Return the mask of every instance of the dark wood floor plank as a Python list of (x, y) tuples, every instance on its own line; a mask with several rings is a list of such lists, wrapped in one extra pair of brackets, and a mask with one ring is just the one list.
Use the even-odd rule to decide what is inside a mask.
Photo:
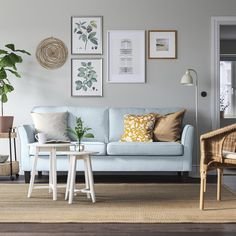
[(104, 234), (108, 233), (113, 234), (118, 233), (129, 234), (135, 232), (138, 234), (143, 234), (161, 233), (198, 233), (205, 233), (203, 232), (214, 233), (224, 232), (227, 233), (234, 233), (236, 236), (236, 224), (116, 224), (112, 223), (108, 224), (86, 224), (72, 223), (68, 224), (62, 223), (50, 223), (46, 224), (36, 223), (0, 223), (0, 233), (26, 233), (24, 234), (32, 233), (40, 233), (44, 234), (49, 233), (53, 234), (56, 233), (58, 234), (68, 232), (66, 233), (94, 234), (102, 232), (104, 236)]

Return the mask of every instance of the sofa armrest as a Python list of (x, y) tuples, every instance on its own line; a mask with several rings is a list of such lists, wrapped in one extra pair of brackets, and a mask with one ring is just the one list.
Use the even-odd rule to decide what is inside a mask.
[(187, 170), (189, 170), (188, 171), (192, 169), (192, 161), (193, 153), (194, 135), (194, 127), (191, 125), (185, 125), (185, 126), (182, 133), (181, 142), (184, 147), (184, 156), (183, 167), (184, 171)]
[(189, 146), (193, 145), (194, 128), (192, 125), (185, 125), (182, 133), (181, 140), (181, 144), (183, 144), (185, 146)]
[(29, 151), (29, 149), (28, 144), (31, 143), (35, 142), (35, 130), (33, 125), (23, 125), (19, 127), (18, 128), (18, 132), (20, 140), (20, 144), (21, 160), (21, 167), (23, 171), (31, 170), (30, 169)]

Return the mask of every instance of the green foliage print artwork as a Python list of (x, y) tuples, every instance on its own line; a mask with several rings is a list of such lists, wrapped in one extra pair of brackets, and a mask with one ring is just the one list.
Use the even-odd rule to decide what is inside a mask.
[(97, 75), (96, 71), (95, 71), (91, 61), (88, 61), (87, 64), (84, 60), (84, 62), (81, 62), (81, 66), (78, 68), (78, 72), (77, 76), (79, 79), (75, 81), (76, 85), (76, 90), (82, 90), (86, 92), (88, 89), (93, 90), (97, 89), (93, 86), (97, 81)]
[(72, 38), (71, 46), (71, 50), (72, 54), (102, 54), (102, 48), (103, 42), (102, 44), (103, 34), (103, 17), (101, 16), (75, 16), (71, 18), (71, 40)]
[(92, 45), (91, 49), (95, 49), (96, 50), (98, 46), (98, 41), (96, 29), (97, 29), (97, 24), (95, 20), (92, 20), (87, 22), (85, 21), (80, 21), (77, 23), (75, 23), (74, 34), (76, 34), (78, 35), (78, 39), (83, 42), (84, 46), (84, 49), (86, 52), (88, 43), (89, 41)]

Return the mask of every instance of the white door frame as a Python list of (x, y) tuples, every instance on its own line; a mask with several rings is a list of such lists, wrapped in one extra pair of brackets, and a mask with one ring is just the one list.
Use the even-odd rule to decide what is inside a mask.
[(220, 94), (220, 26), (223, 25), (236, 25), (236, 16), (216, 16), (212, 17), (211, 18), (211, 109), (212, 125), (212, 129), (216, 129), (220, 127), (220, 104), (219, 100)]

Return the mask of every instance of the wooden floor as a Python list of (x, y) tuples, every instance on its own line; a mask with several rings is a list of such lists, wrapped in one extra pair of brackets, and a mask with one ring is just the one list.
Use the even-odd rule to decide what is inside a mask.
[(59, 236), (66, 235), (72, 236), (77, 235), (84, 236), (92, 236), (96, 235), (107, 236), (162, 236), (172, 235), (179, 236), (193, 236), (197, 235), (206, 236), (204, 235), (215, 236), (236, 235), (236, 230), (234, 224), (0, 224), (0, 235), (12, 235), (23, 236), (27, 235), (32, 236), (45, 235), (55, 235)]
[[(193, 236), (198, 235), (205, 236), (232, 236), (236, 236), (236, 224), (162, 224), (104, 224), (76, 224), (72, 223), (68, 224), (51, 224), (29, 223), (25, 224), (7, 223), (0, 223), (0, 235), (9, 236), (22, 236), (55, 235), (59, 236), (66, 235), (71, 236), (78, 235), (93, 236), (97, 235), (106, 236), (143, 236), (165, 236), (169, 235), (182, 236)], [(95, 176), (95, 182), (107, 182), (111, 183), (130, 182), (156, 182), (171, 183), (175, 182), (182, 183), (180, 182), (198, 183), (199, 179), (177, 177), (177, 176), (124, 176)], [(236, 176), (224, 176), (224, 183), (236, 192)], [(0, 178), (1, 183), (10, 183), (9, 178)], [(44, 178), (36, 180), (39, 182), (46, 182), (48, 177), (42, 177)], [(21, 177), (16, 183), (22, 184), (25, 180)], [(215, 182), (215, 177), (211, 177), (207, 180), (210, 182)], [(59, 182), (64, 182), (66, 177), (59, 177)], [(82, 175), (77, 178), (81, 179)]]

